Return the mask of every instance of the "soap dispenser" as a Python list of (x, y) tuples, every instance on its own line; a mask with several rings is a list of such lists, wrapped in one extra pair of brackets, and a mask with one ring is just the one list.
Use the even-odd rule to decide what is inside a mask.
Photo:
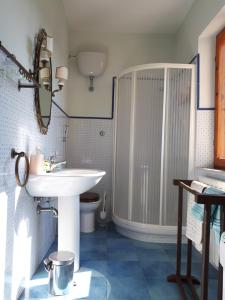
[(31, 154), (30, 157), (30, 174), (32, 174), (39, 175), (44, 173), (44, 156), (40, 149), (41, 148), (36, 148), (36, 152)]

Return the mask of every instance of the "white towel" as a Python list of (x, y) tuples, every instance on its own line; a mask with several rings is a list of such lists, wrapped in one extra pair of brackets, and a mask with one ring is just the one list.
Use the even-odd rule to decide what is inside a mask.
[[(187, 221), (186, 234), (187, 238), (188, 238), (194, 242), (194, 245), (198, 251), (201, 251), (202, 247), (202, 236), (203, 222), (195, 218), (192, 213), (192, 208), (195, 202), (194, 201), (195, 197), (192, 193), (188, 193), (187, 214)], [(202, 193), (203, 190), (209, 186), (197, 181), (193, 181), (190, 187), (200, 193)]]

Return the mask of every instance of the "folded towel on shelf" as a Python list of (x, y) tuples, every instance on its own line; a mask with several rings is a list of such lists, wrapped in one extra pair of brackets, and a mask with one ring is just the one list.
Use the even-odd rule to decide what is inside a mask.
[[(215, 233), (215, 236), (217, 244), (219, 244), (220, 238), (220, 205), (212, 205), (211, 208), (212, 216), (211, 214), (211, 219), (212, 227)], [(216, 194), (220, 195), (225, 194), (225, 192), (222, 190), (212, 187), (208, 187), (202, 192), (205, 194)]]
[[(193, 241), (196, 247), (200, 252), (201, 250), (202, 236), (202, 229), (203, 221), (204, 209), (203, 205), (199, 204), (196, 204), (194, 200), (195, 196), (194, 195), (189, 193), (188, 195), (187, 208), (187, 221), (186, 234), (187, 238)], [(191, 188), (195, 190), (200, 193), (202, 193), (208, 186), (205, 184), (197, 181), (193, 181), (191, 184)]]

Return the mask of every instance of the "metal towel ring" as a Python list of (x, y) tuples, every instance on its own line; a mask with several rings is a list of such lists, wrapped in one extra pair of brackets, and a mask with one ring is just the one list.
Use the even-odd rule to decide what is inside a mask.
[[(25, 152), (16, 152), (15, 149), (12, 149), (11, 152), (11, 158), (13, 158), (18, 157), (16, 158), (15, 171), (15, 175), (17, 184), (21, 187), (23, 187), (27, 184), (29, 176), (29, 169), (30, 169), (29, 165), (29, 161), (27, 155), (26, 156)], [(25, 178), (23, 183), (21, 183), (19, 175), (19, 163), (21, 158), (24, 158), (26, 163), (26, 169)]]

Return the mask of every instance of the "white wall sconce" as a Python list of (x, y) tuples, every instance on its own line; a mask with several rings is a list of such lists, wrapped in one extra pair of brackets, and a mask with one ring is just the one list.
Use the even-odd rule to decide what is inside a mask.
[(68, 79), (68, 70), (65, 66), (56, 67), (56, 79), (58, 79), (58, 89), (52, 90), (52, 67), (51, 58), (53, 53), (53, 49), (54, 41), (53, 37), (48, 35), (44, 29), (41, 29), (37, 37), (35, 50), (34, 67), (34, 71), (30, 73), (32, 77), (39, 83), (34, 85), (28, 84), (24, 84), (19, 81), (18, 87), (19, 89), (24, 88), (32, 88), (39, 89), (43, 85), (45, 89), (51, 93), (52, 97), (54, 97), (56, 92), (61, 91), (64, 85), (64, 81)]
[(95, 77), (99, 76), (104, 72), (106, 63), (106, 54), (102, 52), (99, 52), (85, 51), (83, 52), (79, 52), (77, 56), (77, 61), (78, 69), (81, 74), (82, 75), (89, 78), (90, 82), (89, 91), (92, 92), (94, 91), (94, 85), (93, 81)]
[(55, 77), (58, 81), (58, 87), (59, 87), (58, 89), (53, 91), (52, 94), (54, 98), (55, 94), (55, 93), (61, 90), (62, 90), (63, 87), (65, 82), (68, 78), (68, 70), (67, 68), (63, 66), (58, 66), (60, 67), (56, 67), (56, 72)]
[[(40, 62), (40, 78), (44, 86), (48, 91), (50, 87), (51, 75), (51, 67), (50, 60), (52, 56), (53, 52), (53, 50), (54, 40), (52, 36), (46, 35), (41, 45)], [(56, 92), (61, 91), (64, 85), (64, 83), (68, 78), (68, 69), (64, 66), (58, 66), (60, 67), (56, 67), (55, 78), (58, 79), (58, 89), (56, 89), (52, 91), (52, 95), (54, 98)]]

